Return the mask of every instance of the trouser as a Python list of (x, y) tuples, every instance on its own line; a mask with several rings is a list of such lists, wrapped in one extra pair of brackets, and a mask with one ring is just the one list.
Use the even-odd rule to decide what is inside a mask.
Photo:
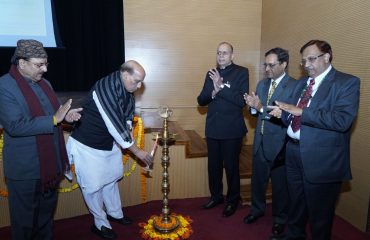
[(105, 185), (98, 190), (94, 192), (89, 192), (87, 188), (81, 189), (86, 203), (89, 209), (90, 213), (94, 216), (94, 220), (95, 226), (99, 229), (101, 229), (101, 225), (111, 229), (112, 228), (107, 218), (107, 214), (113, 217), (118, 219), (123, 217), (123, 213), (122, 209), (121, 202), (118, 185), (118, 181), (114, 181)]
[(252, 191), (252, 198), (251, 215), (258, 216), (264, 215), (266, 206), (266, 193), (269, 180), (271, 177), (272, 191), (272, 212), (274, 223), (284, 224), (287, 222), (289, 206), (289, 197), (286, 178), (286, 172), (284, 160), (285, 156), (285, 151), (278, 155), (274, 161), (269, 161), (265, 158), (262, 143), (253, 158), (252, 169), (252, 177), (251, 181)]
[(208, 154), (208, 171), (209, 187), (212, 199), (217, 201), (223, 199), (223, 194), (222, 196), (223, 188), (222, 178), (223, 176), (223, 166), (225, 169), (226, 177), (228, 189), (227, 190), (226, 201), (231, 204), (237, 204), (240, 198), (240, 184), (239, 161), (239, 156), (241, 151), (242, 143), (242, 138), (230, 139), (217, 139), (207, 138)]
[(57, 192), (53, 190), (46, 193), (41, 193), (40, 179), (32, 180), (15, 180), (7, 178), (8, 197), (10, 213), (11, 228), (12, 240), (48, 240), (53, 238), (52, 230), (53, 220), (53, 216), (57, 202)]
[(340, 193), (341, 186), (341, 182), (329, 183), (314, 183), (308, 182), (304, 175), (304, 171), (300, 154), (300, 147), (299, 143), (294, 143), (290, 140), (287, 144), (286, 155), (286, 164), (288, 188), (291, 200), (288, 222), (288, 226), (287, 239), (305, 239), (306, 235), (305, 231), (307, 222), (308, 222), (310, 226), (312, 239), (317, 240), (326, 240), (331, 239), (331, 231), (334, 218), (336, 202)]

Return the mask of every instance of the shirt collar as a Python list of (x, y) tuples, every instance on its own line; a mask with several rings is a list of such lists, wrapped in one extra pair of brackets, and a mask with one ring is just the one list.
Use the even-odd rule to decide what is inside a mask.
[(275, 80), (276, 86), (277, 86), (285, 76), (286, 75), (285, 71), (281, 76), (274, 80), (275, 79), (271, 79), (271, 84), (273, 80), (274, 82)]
[[(315, 79), (315, 85), (319, 85), (323, 80), (332, 68), (332, 67), (331, 63), (328, 68), (322, 73), (313, 79)], [(313, 77), (309, 77), (307, 81), (308, 84), (309, 82), (312, 78)]]

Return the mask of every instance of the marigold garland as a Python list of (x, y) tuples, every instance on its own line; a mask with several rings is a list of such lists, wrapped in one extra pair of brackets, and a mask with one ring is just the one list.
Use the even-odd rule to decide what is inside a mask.
[[(144, 129), (142, 118), (138, 117), (139, 116), (134, 116), (133, 122), (136, 122), (133, 135), (136, 140), (136, 144), (139, 148), (144, 149), (144, 144), (145, 140)], [(124, 172), (124, 177), (127, 177), (131, 175), (135, 170), (137, 166), (137, 163), (134, 157), (128, 152), (130, 151), (125, 151), (124, 155), (122, 160), (124, 165), (127, 165), (130, 155), (133, 160), (133, 161), (128, 171)], [(142, 169), (141, 172), (141, 198), (143, 202), (146, 202), (146, 180), (145, 173)], [(59, 188), (57, 191), (60, 193), (64, 193), (71, 192), (79, 188), (79, 186), (76, 182), (75, 184), (73, 184), (69, 187), (63, 188)], [(1, 158), (0, 158), (2, 161), (3, 136), (3, 129), (0, 129), (0, 154)], [(0, 190), (0, 196), (2, 197), (6, 197), (8, 196), (8, 192), (3, 190)], [(72, 168), (72, 172), (74, 173), (74, 164), (70, 167)]]
[[(3, 129), (0, 129), (0, 162), (2, 162), (2, 157), (3, 141)], [(3, 197), (8, 197), (8, 192), (0, 189), (0, 196)]]
[[(134, 139), (136, 139), (136, 144), (140, 149), (144, 149), (145, 140), (145, 136), (143, 122), (141, 117), (135, 116), (134, 117), (133, 122), (136, 123), (134, 128), (133, 135)], [(123, 160), (123, 164), (126, 165), (130, 157), (133, 159), (132, 163), (129, 169), (129, 170), (124, 172), (124, 177), (127, 177), (131, 175), (133, 171), (135, 171), (137, 164), (136, 157), (132, 155), (132, 153), (127, 150), (124, 151)], [(147, 184), (145, 172), (142, 168), (141, 170), (140, 178), (141, 188), (141, 198), (142, 202), (146, 202), (147, 196)]]
[(59, 188), (56, 190), (60, 193), (66, 193), (71, 192), (79, 188), (79, 186), (76, 182), (75, 184), (73, 184), (69, 187), (63, 188)]
[(158, 219), (163, 215), (157, 216), (151, 216), (147, 223), (139, 223), (139, 226), (143, 229), (140, 232), (142, 238), (148, 240), (181, 240), (188, 239), (193, 232), (193, 230), (191, 226), (192, 220), (189, 216), (184, 217), (184, 216), (178, 214), (172, 213), (171, 215), (173, 220), (175, 216), (179, 221), (179, 225), (173, 232), (169, 233), (163, 233), (157, 232), (153, 225), (154, 219)]
[[(136, 144), (139, 148), (144, 149), (144, 130), (143, 123), (141, 118), (137, 116), (134, 116), (133, 122), (136, 123), (135, 128), (134, 126), (133, 136), (136, 140)], [(124, 173), (124, 177), (126, 177), (130, 176), (135, 169), (136, 169), (137, 163), (134, 156), (127, 150), (124, 150), (123, 160), (123, 164), (126, 165), (128, 161), (130, 156), (134, 160), (129, 170)]]

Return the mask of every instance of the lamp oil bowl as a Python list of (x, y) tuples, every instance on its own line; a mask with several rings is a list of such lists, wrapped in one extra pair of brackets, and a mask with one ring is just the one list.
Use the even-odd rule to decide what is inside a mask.
[(173, 111), (171, 109), (170, 110), (168, 106), (161, 106), (158, 108), (158, 112), (159, 116), (163, 118), (163, 119), (167, 119), (168, 118), (172, 115)]

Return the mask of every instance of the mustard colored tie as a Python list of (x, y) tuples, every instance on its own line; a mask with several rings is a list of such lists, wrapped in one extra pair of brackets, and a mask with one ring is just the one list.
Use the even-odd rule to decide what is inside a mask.
[[(269, 105), (269, 102), (276, 88), (276, 84), (277, 85), (275, 80), (272, 80), (271, 85), (271, 87), (268, 94), (266, 104)], [(264, 124), (265, 120), (262, 120), (261, 129), (261, 134), (263, 134), (264, 128)]]

